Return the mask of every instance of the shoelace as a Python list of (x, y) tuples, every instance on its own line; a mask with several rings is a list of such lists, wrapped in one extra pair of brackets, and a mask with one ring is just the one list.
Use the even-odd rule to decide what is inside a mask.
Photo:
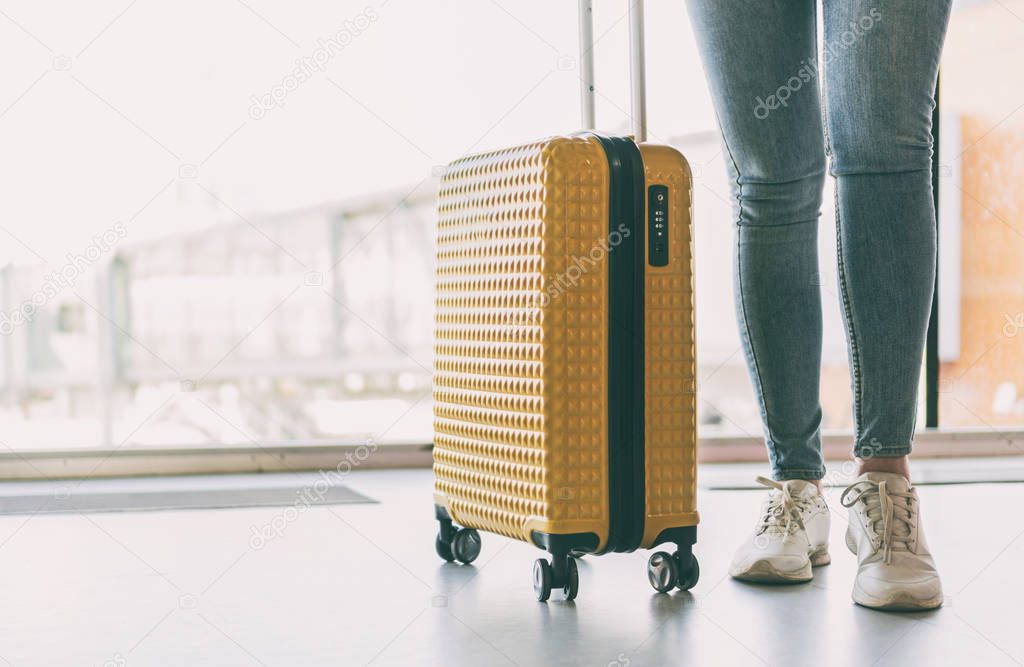
[(794, 498), (791, 494), (787, 485), (758, 475), (756, 481), (766, 487), (780, 492), (770, 496), (761, 524), (760, 534), (772, 528), (779, 528), (786, 534), (791, 533), (795, 527), (805, 528), (799, 511), (807, 505), (807, 499)]
[(845, 489), (840, 499), (843, 506), (849, 508), (863, 499), (867, 508), (867, 515), (871, 523), (871, 529), (879, 539), (885, 564), (891, 563), (893, 546), (898, 543), (902, 545), (904, 550), (908, 550), (912, 532), (914, 494), (889, 490), (886, 481), (877, 482), (860, 481)]

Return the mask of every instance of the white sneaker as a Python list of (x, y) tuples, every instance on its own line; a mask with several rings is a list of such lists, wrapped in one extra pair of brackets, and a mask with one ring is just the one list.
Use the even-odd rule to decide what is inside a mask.
[(855, 602), (866, 607), (895, 610), (915, 610), (936, 608), (942, 604), (943, 594), (940, 580), (921, 528), (919, 502), (916, 491), (904, 476), (894, 473), (869, 472), (862, 475), (843, 492), (841, 503), (850, 510), (846, 538), (847, 546), (857, 557), (859, 564), (852, 595)]
[(811, 481), (795, 480), (780, 482), (758, 477), (757, 482), (773, 490), (762, 508), (762, 515), (753, 533), (737, 551), (728, 572), (733, 578), (753, 582), (792, 583), (811, 581), (813, 567), (830, 563), (828, 544), (830, 513), (826, 500)]

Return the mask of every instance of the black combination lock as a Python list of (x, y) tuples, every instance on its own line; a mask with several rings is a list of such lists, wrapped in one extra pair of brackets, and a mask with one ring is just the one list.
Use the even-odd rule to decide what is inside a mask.
[(648, 189), (648, 252), (649, 264), (653, 266), (666, 266), (669, 261), (669, 222), (668, 217), (669, 203), (668, 199), (669, 191), (667, 186), (661, 185), (651, 185)]

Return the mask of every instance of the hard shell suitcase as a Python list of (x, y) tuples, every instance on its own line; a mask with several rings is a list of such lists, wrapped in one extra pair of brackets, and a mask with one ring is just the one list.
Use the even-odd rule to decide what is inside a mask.
[[(631, 0), (630, 16), (634, 138), (586, 132), (465, 157), (450, 164), (440, 184), (436, 256), (435, 362), (433, 386), (436, 551), (446, 561), (472, 562), (480, 552), (480, 529), (533, 543), (552, 555), (534, 563), (533, 582), (538, 599), (547, 600), (553, 587), (572, 600), (579, 590), (575, 557), (676, 544), (676, 553), (656, 552), (647, 563), (650, 583), (659, 591), (693, 587), (700, 571), (692, 552), (698, 519), (695, 501), (696, 426), (690, 171), (685, 158), (672, 147), (644, 143), (642, 3)], [(592, 74), (589, 0), (580, 1), (584, 126), (592, 125)]]

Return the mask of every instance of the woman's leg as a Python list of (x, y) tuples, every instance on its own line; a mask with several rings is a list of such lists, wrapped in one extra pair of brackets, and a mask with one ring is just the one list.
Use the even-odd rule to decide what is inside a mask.
[(820, 444), (819, 382), (822, 333), (817, 238), (825, 164), (823, 134), (815, 58), (815, 0), (690, 0), (689, 7), (724, 139), (726, 159), (732, 178), (736, 226), (735, 284), (737, 317), (762, 418), (774, 480), (760, 479), (771, 491), (756, 528), (738, 548), (728, 571), (734, 578), (752, 581), (798, 582), (812, 579), (812, 567), (828, 563), (829, 509), (814, 483), (824, 475)]
[(880, 5), (869, 0), (824, 0), (825, 98), (832, 174), (836, 177), (839, 277), (850, 352), (855, 428), (855, 455), (862, 459), (903, 457), (910, 453), (915, 427), (918, 388), (935, 275), (936, 233), (931, 178), (931, 120), (936, 73), (950, 8), (950, 0), (918, 0)]
[(825, 156), (816, 62), (816, 16), (814, 0), (689, 0), (688, 5), (723, 135), (727, 164), (731, 174), (736, 223), (735, 288), (736, 311), (747, 360), (760, 410), (774, 478), (778, 480), (818, 480), (825, 474), (819, 445), (821, 413), (819, 395), (822, 326), (818, 266), (817, 233), (824, 177)]
[(852, 599), (865, 606), (890, 609), (924, 609), (938, 607), (943, 601), (942, 586), (920, 524), (920, 502), (906, 475), (906, 456), (910, 452), (916, 419), (917, 392), (935, 275), (936, 234), (931, 177), (931, 120), (935, 79), (952, 0), (910, 0), (878, 6), (869, 0), (824, 0), (826, 113), (833, 172), (837, 180), (837, 224), (840, 284), (850, 350), (856, 432), (855, 449), (864, 473), (843, 493), (843, 502), (850, 510), (846, 542), (859, 558)]

